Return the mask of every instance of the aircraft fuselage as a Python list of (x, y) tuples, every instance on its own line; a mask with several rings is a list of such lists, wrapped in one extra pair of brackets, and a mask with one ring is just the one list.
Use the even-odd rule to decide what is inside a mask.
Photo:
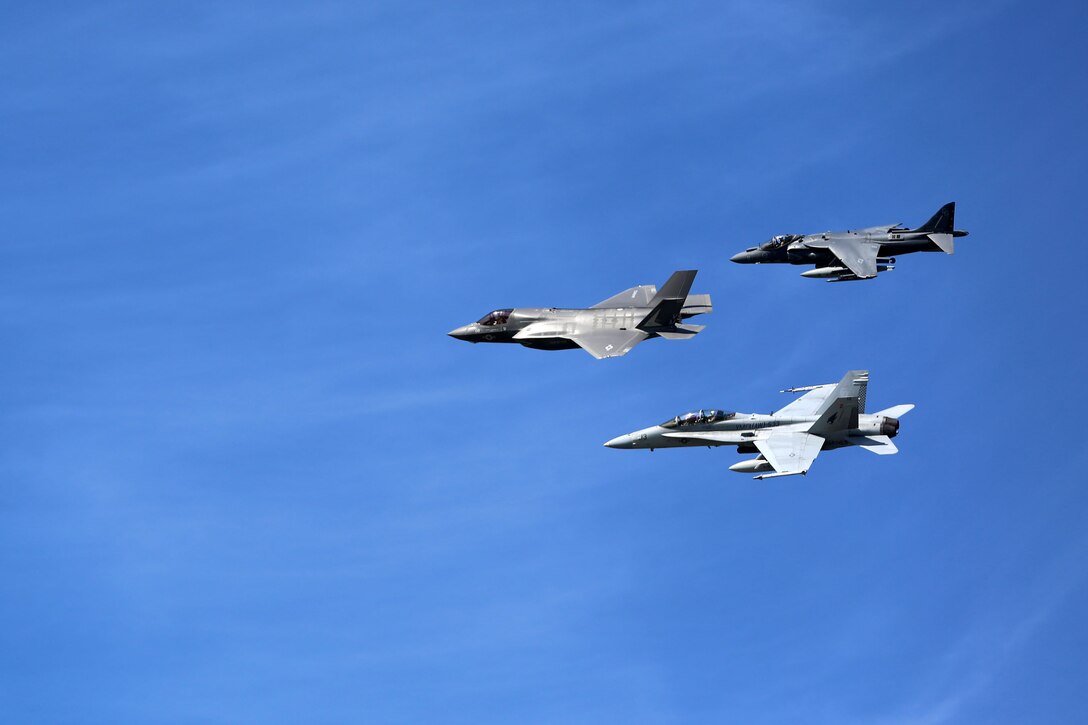
[[(875, 232), (864, 230), (853, 230), (807, 235), (780, 235), (785, 238), (777, 243), (773, 240), (757, 247), (752, 247), (733, 256), (730, 261), (742, 264), (783, 264), (829, 266), (836, 264), (837, 257), (826, 248), (832, 238), (859, 238), (867, 242), (880, 244), (878, 257), (890, 259), (897, 255), (919, 252), (940, 252), (944, 251), (930, 238), (928, 233), (901, 229), (892, 229), (887, 231)], [(968, 232), (957, 230), (951, 234), (955, 237), (966, 236)]]
[(502, 315), (491, 317), (492, 313), (479, 321), (455, 329), (448, 333), (452, 337), (470, 342), (505, 343), (515, 343), (536, 349), (554, 350), (578, 348), (577, 344), (570, 340), (569, 336), (580, 330), (623, 330), (634, 329), (650, 312), (651, 308), (630, 307), (626, 308), (515, 308), (497, 311), (509, 313), (504, 321)]
[[(775, 415), (738, 413), (728, 420), (709, 423), (685, 423), (679, 418), (617, 437), (605, 443), (607, 447), (621, 449), (645, 449), (714, 446), (736, 446), (743, 452), (755, 452), (754, 440), (769, 429), (789, 427), (808, 428), (818, 420), (818, 416), (794, 417), (779, 417)], [(856, 427), (832, 432), (819, 432), (827, 440), (822, 448), (827, 449), (850, 445), (846, 440), (851, 437), (882, 435), (896, 437), (899, 427), (899, 420), (881, 415), (860, 414)], [(703, 432), (712, 431), (718, 434), (714, 440), (697, 437), (684, 437), (685, 432)]]

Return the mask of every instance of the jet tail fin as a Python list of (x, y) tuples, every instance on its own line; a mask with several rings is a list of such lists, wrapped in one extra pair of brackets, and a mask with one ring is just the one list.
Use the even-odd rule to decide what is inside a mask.
[(835, 433), (840, 433), (857, 427), (860, 413), (864, 411), (865, 399), (869, 374), (864, 370), (854, 370), (846, 373), (839, 383), (834, 385), (816, 411), (817, 420), (808, 427), (809, 433), (826, 437)]
[(857, 427), (859, 415), (859, 401), (857, 397), (837, 397), (832, 400), (830, 405), (825, 408), (818, 419), (808, 428), (808, 432), (817, 435), (827, 437), (834, 433), (843, 432)]
[(955, 202), (949, 202), (943, 206), (924, 224), (912, 231), (940, 234), (953, 234), (954, 227)]
[(651, 301), (649, 305), (654, 306), (663, 301), (670, 300), (685, 300), (687, 297), (698, 270), (675, 271), (657, 293)]
[(850, 398), (858, 399), (857, 412), (863, 413), (865, 404), (869, 374), (869, 370), (853, 370), (847, 372), (837, 385), (823, 401), (816, 414), (821, 417), (841, 399)]
[(678, 322), (692, 284), (698, 270), (675, 271), (650, 301), (651, 311), (638, 325), (638, 329), (649, 330), (659, 327), (671, 327)]

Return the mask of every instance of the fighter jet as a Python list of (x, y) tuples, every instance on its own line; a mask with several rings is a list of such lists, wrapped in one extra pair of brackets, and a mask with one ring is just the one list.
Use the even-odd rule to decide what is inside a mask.
[(954, 229), (955, 201), (942, 206), (929, 221), (915, 229), (909, 229), (897, 224), (837, 232), (803, 235), (788, 234), (775, 236), (757, 247), (752, 247), (733, 256), (730, 261), (743, 264), (786, 263), (798, 265), (813, 264), (813, 269), (803, 272), (800, 276), (838, 282), (875, 278), (878, 273), (894, 269), (895, 255), (916, 252), (944, 252), (951, 255), (954, 250), (954, 238), (966, 236), (969, 232)]
[(648, 338), (689, 339), (702, 330), (705, 326), (684, 324), (688, 318), (712, 311), (710, 296), (704, 294), (688, 295), (697, 270), (676, 271), (659, 291), (654, 285), (642, 285), (625, 290), (587, 309), (555, 308), (511, 308), (492, 311), (476, 322), (458, 328), (448, 333), (451, 337), (472, 342), (518, 343), (527, 347), (548, 350), (582, 348), (598, 359), (625, 355), (637, 344)]
[(901, 417), (914, 408), (913, 404), (899, 405), (871, 414), (865, 414), (868, 370), (848, 371), (839, 383), (793, 388), (781, 392), (806, 393), (773, 414), (748, 414), (719, 410), (702, 410), (675, 417), (661, 424), (614, 438), (603, 445), (611, 448), (630, 449), (734, 445), (742, 453), (760, 453), (756, 458), (737, 463), (729, 467), (731, 471), (758, 473), (756, 479), (806, 474), (821, 451), (848, 446), (858, 446), (880, 455), (895, 454), (898, 450), (891, 439), (898, 434)]

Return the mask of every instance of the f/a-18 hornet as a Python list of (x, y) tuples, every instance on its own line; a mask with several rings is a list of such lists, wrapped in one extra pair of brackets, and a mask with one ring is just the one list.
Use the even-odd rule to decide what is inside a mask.
[(865, 414), (868, 370), (848, 371), (839, 383), (793, 388), (782, 392), (805, 392), (804, 395), (772, 414), (748, 414), (717, 410), (702, 410), (675, 417), (661, 424), (617, 437), (605, 443), (607, 447), (621, 449), (653, 449), (657, 448), (736, 445), (739, 453), (759, 453), (758, 457), (731, 465), (730, 471), (760, 473), (756, 479), (802, 474), (806, 474), (820, 451), (849, 446), (858, 446), (882, 456), (899, 452), (891, 439), (898, 434), (901, 417), (914, 408), (914, 404), (898, 405), (873, 414)]
[(586, 309), (560, 308), (511, 308), (492, 311), (476, 322), (458, 328), (448, 333), (452, 337), (471, 342), (518, 343), (527, 347), (548, 350), (582, 348), (598, 359), (625, 355), (637, 344), (648, 338), (689, 339), (702, 330), (705, 326), (684, 324), (688, 318), (712, 311), (710, 296), (704, 294), (688, 295), (697, 270), (676, 271), (659, 291), (653, 284), (630, 288)]
[(915, 229), (908, 229), (898, 224), (837, 232), (803, 235), (777, 235), (757, 247), (752, 247), (733, 256), (730, 261), (743, 264), (788, 263), (796, 265), (813, 264), (814, 269), (803, 272), (800, 276), (836, 282), (875, 278), (878, 273), (894, 269), (895, 255), (917, 252), (944, 252), (951, 255), (954, 250), (954, 238), (966, 236), (969, 232), (954, 229), (955, 202), (950, 202), (942, 207), (929, 221)]

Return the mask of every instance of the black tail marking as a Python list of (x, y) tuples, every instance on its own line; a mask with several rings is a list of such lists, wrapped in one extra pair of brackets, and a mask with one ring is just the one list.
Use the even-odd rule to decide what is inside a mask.
[(951, 234), (954, 230), (955, 202), (949, 202), (940, 208), (926, 223), (914, 230), (919, 232)]

